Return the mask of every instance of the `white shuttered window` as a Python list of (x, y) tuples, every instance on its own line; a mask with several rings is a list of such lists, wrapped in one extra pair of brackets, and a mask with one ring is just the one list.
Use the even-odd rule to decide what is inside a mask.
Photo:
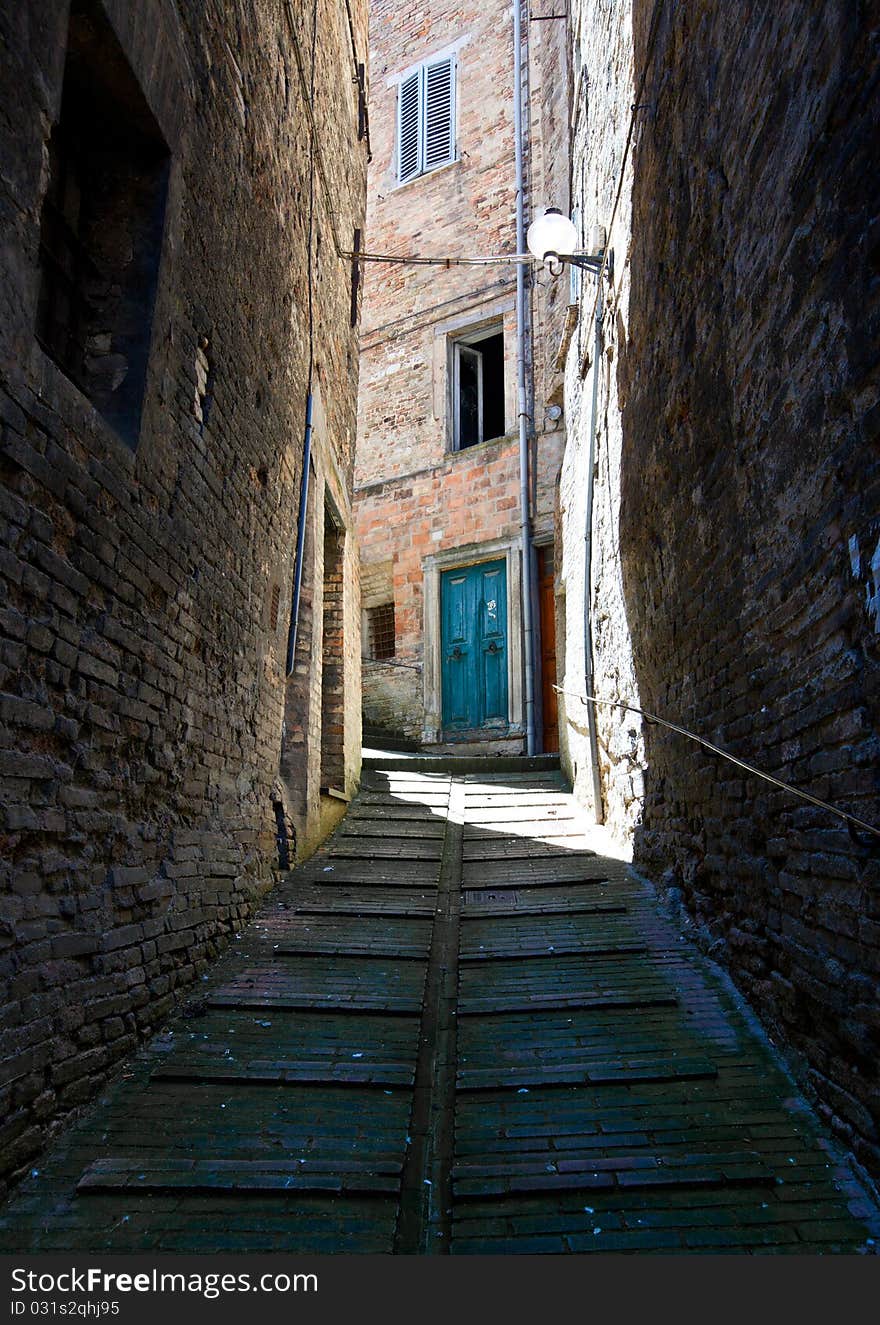
[(451, 56), (440, 60), (426, 63), (402, 81), (399, 86), (398, 109), (398, 180), (403, 182), (455, 159), (455, 59)]
[(398, 174), (401, 181), (408, 179), (420, 173), (420, 95), (421, 69), (400, 83), (399, 92), (398, 139)]

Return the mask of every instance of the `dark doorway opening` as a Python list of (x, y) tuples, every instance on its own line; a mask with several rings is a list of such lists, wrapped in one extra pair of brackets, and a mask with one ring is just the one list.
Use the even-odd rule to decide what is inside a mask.
[(554, 581), (554, 550), (552, 546), (537, 547), (539, 611), (540, 619), (542, 704), (543, 720), (543, 752), (556, 753), (559, 749), (558, 708), (558, 696), (554, 687), (557, 683), (555, 602)]
[(325, 506), (323, 569), (323, 623), (321, 721), (321, 762), (320, 787), (322, 792), (344, 790), (345, 778), (344, 747), (345, 719), (344, 669), (344, 617), (343, 612), (345, 532), (329, 506)]

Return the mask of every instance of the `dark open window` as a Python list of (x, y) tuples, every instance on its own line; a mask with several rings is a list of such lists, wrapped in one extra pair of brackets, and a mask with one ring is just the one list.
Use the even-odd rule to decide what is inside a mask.
[(374, 660), (385, 660), (395, 657), (395, 619), (393, 602), (367, 608), (370, 658)]
[(137, 442), (156, 289), (167, 187), (169, 151), (112, 29), (96, 0), (72, 0), (60, 116), (49, 143), (50, 174), (41, 217), (40, 256), (41, 273), (36, 324), (36, 336), (49, 354), (121, 436), (133, 447)]
[(456, 340), (453, 344), (452, 380), (453, 442), (454, 449), (460, 450), (490, 439), (502, 436), (505, 430), (504, 405), (504, 347), (502, 329), (496, 327)]

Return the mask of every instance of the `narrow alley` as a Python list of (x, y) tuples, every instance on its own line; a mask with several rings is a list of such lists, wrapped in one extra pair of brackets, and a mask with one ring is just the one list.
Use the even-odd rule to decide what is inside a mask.
[(487, 774), (474, 759), (367, 758), (361, 791), (335, 835), (309, 862), (289, 874), (180, 1015), (128, 1064), (22, 1184), (0, 1217), (0, 1241), (16, 1251), (244, 1251), (417, 1253), (741, 1252), (853, 1252), (870, 1248), (876, 1215), (728, 982), (659, 912), (653, 891), (617, 857), (568, 793), (553, 759), (493, 761)]
[(528, 1256), (594, 1253), (853, 1253), (880, 1264), (880, 199), (880, 31), (876, 7), (839, 0), (737, 6), (718, 0), (423, 0), (0, 0), (0, 1253), (174, 1253), (376, 1254), (458, 1277), (492, 1253)]

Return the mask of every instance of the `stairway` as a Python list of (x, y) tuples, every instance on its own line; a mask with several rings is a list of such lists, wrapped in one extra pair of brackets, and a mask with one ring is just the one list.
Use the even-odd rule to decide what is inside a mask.
[(650, 889), (610, 852), (569, 796), (554, 761), (508, 761), (378, 755), (366, 761), (361, 790), (332, 839), (279, 886), (172, 1026), (139, 1055), (97, 1105), (61, 1138), (0, 1215), (0, 1243), (9, 1250), (390, 1252), (412, 1254), (863, 1250), (876, 1216), (724, 977), (658, 915)]

